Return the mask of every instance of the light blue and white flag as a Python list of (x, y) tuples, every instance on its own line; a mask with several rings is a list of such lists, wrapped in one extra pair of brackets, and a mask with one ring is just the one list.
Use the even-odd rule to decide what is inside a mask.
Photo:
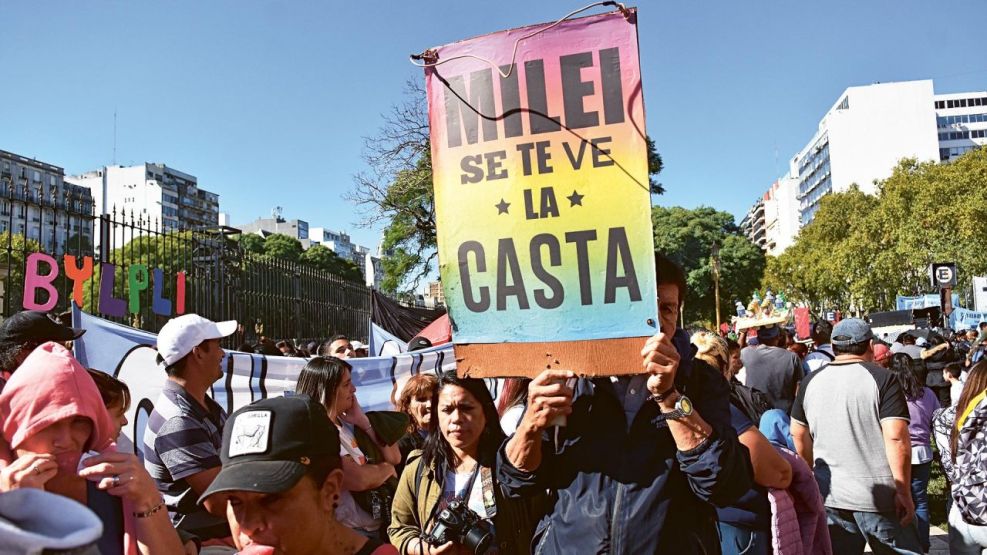
[[(84, 366), (111, 374), (125, 382), (131, 390), (132, 404), (127, 416), (130, 423), (123, 431), (120, 441), (122, 450), (133, 445), (135, 437), (138, 447), (149, 415), (166, 379), (164, 367), (157, 364), (156, 335), (112, 322), (74, 309), (72, 326), (87, 330), (74, 344), (76, 357)], [(229, 414), (241, 407), (257, 400), (294, 391), (298, 375), (307, 361), (302, 358), (272, 356), (228, 351), (222, 362), (224, 376), (212, 386), (210, 394)], [(455, 370), (455, 359), (451, 343), (429, 349), (383, 357), (348, 359), (353, 368), (353, 381), (357, 389), (357, 397), (364, 410), (393, 410), (397, 398), (406, 381), (415, 374)], [(499, 388), (497, 380), (487, 380), (495, 399)]]

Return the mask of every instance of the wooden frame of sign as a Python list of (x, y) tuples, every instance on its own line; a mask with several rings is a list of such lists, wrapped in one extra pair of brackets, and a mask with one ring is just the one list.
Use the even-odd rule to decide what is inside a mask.
[(638, 374), (643, 372), (643, 365), (629, 365), (617, 362), (629, 360), (641, 360), (641, 352), (648, 337), (556, 342), (477, 344), (460, 344), (454, 346), (457, 365), (457, 374), (461, 377), (478, 378), (520, 376), (533, 378), (546, 369), (571, 370), (579, 375), (596, 376)]

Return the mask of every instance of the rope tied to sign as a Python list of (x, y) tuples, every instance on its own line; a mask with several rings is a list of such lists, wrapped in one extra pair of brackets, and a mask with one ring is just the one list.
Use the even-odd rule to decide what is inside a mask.
[(621, 12), (625, 19), (630, 19), (632, 13), (622, 3), (608, 0), (593, 3), (571, 12), (551, 24), (519, 38), (515, 41), (509, 67), (506, 73), (499, 66), (489, 59), (470, 54), (466, 54), (452, 57), (439, 61), (437, 50), (429, 49), (419, 54), (410, 54), (410, 60), (413, 65), (424, 68), (433, 67), (459, 59), (472, 58), (483, 62), (491, 66), (505, 79), (511, 75), (515, 67), (518, 48), (521, 41), (528, 39), (549, 30), (576, 15), (597, 6), (605, 6), (614, 7)]

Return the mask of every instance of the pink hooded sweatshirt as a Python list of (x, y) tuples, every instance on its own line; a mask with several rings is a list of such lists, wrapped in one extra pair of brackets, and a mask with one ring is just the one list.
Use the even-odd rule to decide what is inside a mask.
[[(2, 444), (0, 448), (0, 461), (7, 465), (14, 460), (13, 452), (23, 441), (57, 421), (79, 415), (89, 418), (93, 425), (93, 432), (85, 449), (101, 453), (115, 450), (114, 425), (94, 382), (85, 369), (64, 346), (50, 342), (36, 348), (12, 376), (0, 395), (0, 418), (2, 422)], [(135, 525), (132, 506), (123, 498), (124, 532), (124, 554), (135, 555), (139, 553), (135, 535)]]

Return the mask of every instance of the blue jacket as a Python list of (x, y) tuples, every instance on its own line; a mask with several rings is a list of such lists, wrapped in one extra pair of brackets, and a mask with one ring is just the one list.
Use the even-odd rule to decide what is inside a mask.
[(624, 411), (609, 379), (578, 379), (567, 427), (558, 429), (557, 447), (554, 427), (543, 436), (542, 463), (534, 473), (524, 473), (510, 464), (502, 447), (499, 457), (498, 480), (509, 496), (525, 497), (547, 488), (558, 493), (554, 506), (538, 524), (531, 547), (534, 554), (610, 553), (615, 554), (678, 553), (719, 553), (719, 542), (713, 505), (729, 505), (752, 487), (753, 475), (747, 450), (741, 446), (730, 424), (728, 384), (720, 373), (706, 363), (693, 359), (694, 349), (681, 329), (673, 339), (682, 358), (676, 379), (677, 387), (693, 401), (696, 412), (714, 429), (710, 439), (691, 451), (678, 452), (666, 422), (654, 422), (660, 413), (656, 403), (648, 402), (639, 410), (628, 433)]

